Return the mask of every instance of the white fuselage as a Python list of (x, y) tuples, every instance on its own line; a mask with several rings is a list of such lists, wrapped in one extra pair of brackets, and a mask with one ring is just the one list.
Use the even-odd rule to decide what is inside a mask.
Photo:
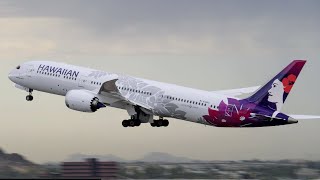
[[(111, 79), (117, 78), (116, 85), (122, 96), (130, 100), (134, 100), (140, 104), (151, 108), (154, 115), (162, 117), (170, 117), (204, 124), (208, 124), (203, 118), (203, 114), (208, 114), (208, 108), (214, 109), (218, 109), (219, 103), (223, 100), (227, 100), (226, 96), (206, 91), (189, 88), (176, 85), (158, 82), (120, 74), (110, 73), (93, 69), (80, 67), (66, 64), (46, 61), (33, 61), (22, 64), (18, 69), (12, 71), (9, 76), (12, 81), (21, 86), (27, 88), (40, 91), (65, 96), (69, 90), (81, 89), (98, 93), (103, 83)], [(111, 97), (99, 95), (100, 102), (101, 101), (108, 106), (117, 108), (126, 109), (126, 102), (122, 101), (114, 101)]]

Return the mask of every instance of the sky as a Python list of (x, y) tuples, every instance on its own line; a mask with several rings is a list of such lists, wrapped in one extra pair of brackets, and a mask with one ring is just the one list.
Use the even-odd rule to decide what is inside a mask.
[(255, 128), (217, 128), (189, 122), (172, 119), (168, 128), (152, 128), (147, 124), (134, 128), (122, 128), (121, 121), (128, 118), (127, 112), (119, 109), (106, 108), (95, 113), (83, 113), (70, 110), (65, 106), (64, 97), (34, 91), (34, 102), (24, 101), (27, 93), (15, 88), (13, 83), (8, 79), (8, 73), (20, 63), (31, 60), (48, 60), (68, 63), (111, 72), (123, 73), (143, 78), (211, 91), (263, 85), (284, 67), (295, 59), (304, 59), (308, 60), (283, 108), (283, 112), (290, 114), (307, 114), (320, 115), (318, 104), (320, 97), (319, 93), (320, 11), (320, 1), (278, 0), (263, 1), (247, 0), (238, 1), (224, 0), (101, 0), (84, 1), (80, 0), (56, 1), (31, 0), (27, 1), (3, 0), (0, 3), (0, 80), (2, 86), (0, 124), (0, 147), (10, 153), (17, 152), (38, 163), (62, 161), (72, 154), (77, 153), (96, 155), (114, 154), (125, 159), (137, 159), (149, 152), (163, 152), (200, 160), (236, 160), (259, 159), (265, 160), (294, 159), (320, 160), (320, 144), (318, 140), (320, 133), (320, 120), (300, 120), (298, 124), (277, 127)]

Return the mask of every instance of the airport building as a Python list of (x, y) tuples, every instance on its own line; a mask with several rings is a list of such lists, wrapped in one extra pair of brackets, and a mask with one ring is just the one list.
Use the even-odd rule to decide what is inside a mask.
[(62, 169), (61, 176), (63, 178), (72, 178), (91, 179), (97, 178), (102, 179), (118, 179), (117, 175), (119, 170), (119, 166), (118, 163), (114, 162), (100, 162), (96, 159), (94, 158), (86, 159), (86, 161), (84, 162), (63, 162), (61, 165), (61, 171)]

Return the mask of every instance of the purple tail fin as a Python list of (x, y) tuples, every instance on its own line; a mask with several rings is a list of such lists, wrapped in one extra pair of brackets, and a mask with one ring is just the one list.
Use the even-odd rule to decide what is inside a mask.
[(252, 102), (260, 106), (270, 109), (274, 111), (280, 111), (295, 82), (299, 75), (299, 74), (303, 67), (306, 62), (305, 60), (294, 60), (285, 68), (278, 74), (254, 94), (248, 98), (246, 99), (250, 102)]

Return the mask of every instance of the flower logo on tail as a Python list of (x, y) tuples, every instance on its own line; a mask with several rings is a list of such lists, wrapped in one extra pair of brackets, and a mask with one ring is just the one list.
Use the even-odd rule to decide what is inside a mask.
[(284, 87), (284, 91), (287, 93), (289, 93), (291, 90), (297, 78), (295, 75), (291, 74), (288, 76), (288, 77), (283, 79), (282, 82)]

